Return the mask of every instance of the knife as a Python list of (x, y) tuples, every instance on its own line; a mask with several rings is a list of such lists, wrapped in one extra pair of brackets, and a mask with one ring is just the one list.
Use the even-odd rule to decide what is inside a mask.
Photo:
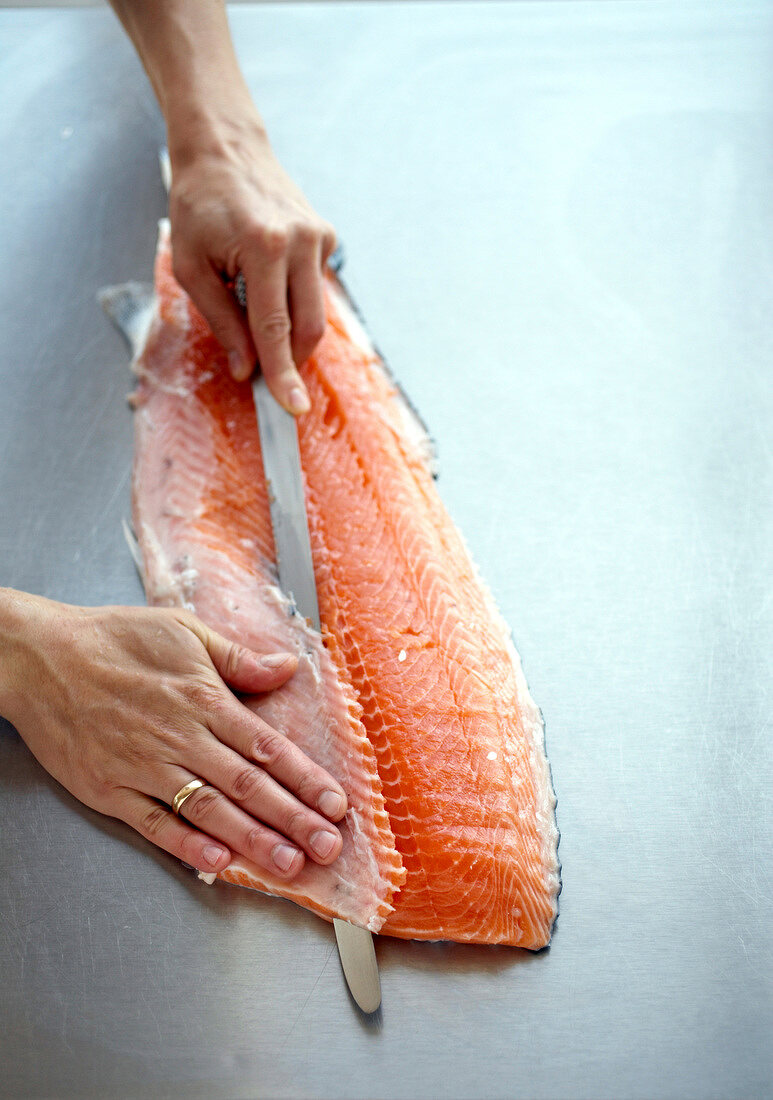
[[(264, 467), (268, 485), (272, 525), (277, 555), (280, 586), (293, 599), (296, 609), (319, 632), (321, 624), (313, 569), (296, 422), (294, 417), (283, 409), (271, 394), (263, 378), (259, 376), (252, 381)], [(380, 981), (372, 934), (368, 930), (335, 917), (333, 923), (342, 969), (352, 996), (363, 1012), (374, 1013), (381, 1003)]]

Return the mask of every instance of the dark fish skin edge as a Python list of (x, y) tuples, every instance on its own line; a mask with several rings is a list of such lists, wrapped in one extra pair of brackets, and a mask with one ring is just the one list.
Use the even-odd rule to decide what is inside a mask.
[(362, 311), (343, 280), (341, 272), (345, 262), (345, 254), (343, 246), (340, 243), (327, 262), (335, 277), (338, 285), (353, 312), (364, 328), (383, 367), (391, 383), (395, 386), (407, 408), (420, 427), (429, 444), (431, 456), (431, 471), (433, 479), (437, 480), (439, 475), (437, 444), (423, 418), (390, 366), (386, 357), (372, 338)]

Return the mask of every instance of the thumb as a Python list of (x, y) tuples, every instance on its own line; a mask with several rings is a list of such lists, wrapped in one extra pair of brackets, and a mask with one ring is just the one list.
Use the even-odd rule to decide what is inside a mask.
[(290, 678), (297, 668), (297, 659), (293, 654), (286, 652), (259, 654), (245, 647), (230, 641), (200, 623), (198, 632), (219, 675), (229, 685), (238, 691), (252, 693), (265, 692), (278, 688)]

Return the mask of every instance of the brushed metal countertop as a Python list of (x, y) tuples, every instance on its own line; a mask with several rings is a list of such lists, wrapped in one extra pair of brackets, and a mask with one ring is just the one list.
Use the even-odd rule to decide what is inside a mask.
[[(773, 327), (773, 10), (768, 3), (572, 2), (565, 3), (309, 4), (243, 6), (231, 13), (239, 54), (282, 161), (346, 243), (348, 282), (377, 341), (438, 440), (441, 491), (513, 629), (533, 695), (544, 712), (558, 804), (564, 889), (554, 943), (547, 953), (378, 940), (384, 999), (381, 1018), (365, 1023), (349, 1004), (329, 927), (291, 904), (226, 887), (209, 888), (123, 827), (83, 808), (44, 774), (7, 723), (0, 728), (0, 1095), (75, 1097), (714, 1097), (771, 1095), (773, 1012), (771, 949), (771, 471)], [(166, 211), (156, 160), (164, 129), (144, 76), (113, 16), (105, 10), (0, 12), (2, 327), (0, 362), (0, 583), (79, 603), (143, 602), (119, 524), (128, 511), (132, 435), (127, 354), (94, 300), (100, 285), (149, 277), (157, 218)]]

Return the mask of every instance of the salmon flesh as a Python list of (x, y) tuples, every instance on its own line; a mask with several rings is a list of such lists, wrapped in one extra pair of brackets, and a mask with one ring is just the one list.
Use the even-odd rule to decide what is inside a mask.
[(427, 436), (377, 354), (334, 273), (326, 274), (327, 332), (301, 371), (313, 404), (298, 426), (322, 633), (315, 632), (299, 617), (278, 585), (270, 512), (250, 383), (232, 381), (221, 346), (172, 274), (168, 227), (161, 223), (152, 312), (140, 335), (136, 366), (133, 511), (148, 601), (153, 605), (186, 606), (225, 636), (259, 651), (290, 650), (299, 657), (298, 671), (284, 687), (246, 704), (337, 778), (349, 797), (342, 855), (328, 868), (308, 862), (296, 881), (279, 880), (237, 855), (220, 879), (289, 898), (328, 919), (337, 916), (396, 937), (506, 944), (537, 950), (549, 943), (560, 889), (555, 804), (540, 713), (531, 698), (511, 636), (436, 490)]

